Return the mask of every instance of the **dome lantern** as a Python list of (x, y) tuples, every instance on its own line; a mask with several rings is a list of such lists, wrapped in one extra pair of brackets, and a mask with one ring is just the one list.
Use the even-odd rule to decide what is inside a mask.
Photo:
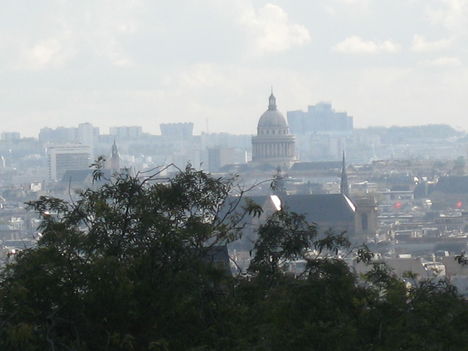
[(268, 110), (271, 111), (275, 111), (277, 110), (276, 99), (272, 92), (269, 98), (269, 103)]

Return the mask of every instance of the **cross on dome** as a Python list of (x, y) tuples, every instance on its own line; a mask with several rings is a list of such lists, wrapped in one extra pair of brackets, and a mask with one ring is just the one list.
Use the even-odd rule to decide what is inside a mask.
[(277, 110), (276, 99), (274, 95), (273, 94), (273, 90), (272, 88), (271, 94), (269, 98), (269, 103), (268, 110), (273, 111)]

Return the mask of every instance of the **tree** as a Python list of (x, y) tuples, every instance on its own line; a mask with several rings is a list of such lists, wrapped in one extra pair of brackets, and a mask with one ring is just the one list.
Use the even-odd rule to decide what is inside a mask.
[[(240, 202), (245, 192), (225, 210), (227, 196), (234, 191), (233, 181), (214, 178), (189, 166), (164, 183), (154, 182), (159, 173), (147, 177), (120, 175), (98, 188), (83, 191), (75, 202), (45, 197), (29, 204), (42, 218), (40, 229), (42, 236), (37, 247), (22, 251), (2, 272), (0, 279), (0, 349), (5, 350), (216, 350), (417, 350), (462, 350), (466, 344), (467, 308), (451, 285), (429, 282), (409, 290), (384, 267), (376, 264), (366, 277), (356, 277), (338, 255), (350, 249), (344, 234), (319, 237), (314, 225), (307, 222), (303, 216), (283, 210), (277, 212), (259, 228), (248, 276), (232, 276), (206, 258), (212, 247), (228, 243), (240, 237), (244, 215), (260, 216), (261, 208), (250, 201)], [(299, 259), (306, 262), (304, 273), (297, 275), (288, 274), (286, 263)], [(357, 253), (363, 261), (373, 264), (372, 254), (365, 247)], [(235, 207), (245, 202), (242, 212)], [(98, 169), (94, 178), (102, 176)]]
[[(217, 215), (232, 186), (232, 182), (213, 178), (188, 166), (165, 184), (153, 182), (155, 176), (142, 178), (123, 175), (97, 189), (84, 191), (76, 202), (68, 202), (54, 198), (43, 197), (29, 205), (43, 218), (39, 229), (43, 234), (37, 248), (20, 252), (13, 264), (8, 265), (3, 273), (0, 290), (2, 301), (0, 310), (2, 323), (0, 343), (3, 349), (13, 348), (37, 350), (52, 349), (102, 350), (163, 348), (168, 344), (173, 349), (188, 349), (188, 345), (198, 345), (208, 335), (214, 333), (222, 335), (223, 324), (218, 322), (223, 309), (218, 306), (226, 276), (203, 260), (210, 247), (228, 242), (238, 237), (239, 231), (235, 221), (221, 221)], [(97, 170), (95, 178), (102, 176)]]

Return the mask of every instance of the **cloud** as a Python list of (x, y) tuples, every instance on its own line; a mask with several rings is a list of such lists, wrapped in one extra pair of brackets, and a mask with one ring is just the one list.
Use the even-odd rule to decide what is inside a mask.
[(390, 53), (395, 53), (400, 51), (400, 45), (392, 41), (388, 40), (381, 42), (377, 42), (369, 40), (365, 40), (358, 36), (352, 36), (347, 38), (343, 41), (337, 44), (333, 47), (333, 51), (343, 54), (367, 54)]
[(434, 59), (430, 60), (426, 60), (419, 63), (423, 66), (430, 67), (461, 67), (462, 63), (460, 59), (456, 57), (441, 57)]
[(239, 0), (227, 3), (220, 0), (208, 0), (202, 3), (198, 0), (182, 0), (179, 5), (167, 2), (155, 2), (147, 0), (126, 0), (104, 1), (83, 0), (79, 2), (67, 1), (45, 0), (43, 4), (34, 3), (24, 19), (24, 25), (18, 25), (18, 21), (8, 20), (4, 13), (0, 15), (0, 48), (3, 54), (0, 58), (0, 71), (12, 69), (17, 70), (42, 71), (62, 69), (67, 70), (85, 66), (138, 67), (167, 64), (171, 65), (210, 62), (233, 62), (240, 60), (259, 59), (305, 45), (311, 41), (311, 34), (305, 26), (295, 22), (283, 8), (269, 3), (259, 7), (255, 5), (253, 0)]
[(288, 50), (294, 47), (302, 46), (311, 41), (311, 36), (308, 30), (304, 25), (293, 23), (290, 20), (287, 13), (279, 6), (271, 4), (267, 4), (258, 10), (252, 8), (244, 13), (241, 19), (241, 24), (246, 27), (253, 36), (253, 40), (251, 46), (255, 53), (260, 55), (270, 53), (280, 52)]
[(347, 5), (348, 5), (357, 6), (355, 5), (368, 6), (369, 4), (369, 0), (338, 0), (338, 3), (343, 3)]
[(354, 15), (363, 16), (367, 16), (372, 12), (370, 4), (372, 0), (321, 0), (322, 6), (323, 8), (329, 15), (334, 16), (339, 14), (347, 16), (351, 13)]
[(63, 55), (63, 49), (61, 44), (59, 40), (53, 39), (48, 39), (40, 42), (24, 50), (22, 55), (22, 59), (18, 66), (19, 67), (26, 68), (39, 69), (46, 66), (60, 66), (64, 64), (67, 55)]
[(17, 47), (17, 60), (11, 63), (13, 69), (18, 70), (33, 70), (35, 71), (45, 69), (56, 69), (64, 66), (75, 57), (77, 51), (72, 44), (73, 41), (69, 34), (65, 34), (58, 37), (51, 37), (29, 44), (24, 44)]
[(431, 2), (427, 9), (427, 13), (429, 20), (433, 23), (442, 25), (457, 34), (464, 34), (468, 33), (468, 28), (466, 24), (468, 20), (468, 1), (464, 0), (440, 0), (436, 2), (437, 5)]
[[(0, 16), (0, 93), (3, 102), (0, 107), (0, 117), (8, 129), (20, 128), (25, 133), (33, 136), (42, 125), (73, 125), (88, 119), (101, 126), (132, 122), (156, 132), (158, 122), (193, 120), (199, 129), (208, 117), (212, 131), (254, 132), (258, 116), (264, 111), (270, 84), (274, 85), (281, 110), (296, 109), (321, 100), (329, 100), (354, 114), (358, 124), (404, 123), (420, 116), (420, 121), (443, 121), (449, 113), (437, 107), (439, 94), (450, 103), (450, 115), (461, 119), (468, 106), (462, 96), (468, 88), (467, 42), (460, 33), (468, 29), (467, 0), (421, 0), (395, 1), (357, 0), (297, 0), (293, 1), (253, 0), (192, 0), (166, 1), (136, 0), (48, 0), (28, 2), (28, 6), (19, 6), (17, 1), (7, 0)], [(343, 61), (339, 54), (354, 54), (356, 59)], [(394, 18), (399, 18), (397, 31)], [(429, 7), (435, 12), (428, 16)], [(395, 54), (404, 50), (412, 53)]]
[(12, 18), (23, 15), (21, 26), (9, 18), (0, 16), (0, 47), (3, 53), (1, 61), (3, 70), (22, 70), (39, 71), (44, 70), (66, 68), (75, 63), (80, 65), (85, 61), (94, 63), (98, 61), (115, 66), (129, 65), (131, 61), (122, 44), (123, 40), (135, 32), (135, 15), (137, 7), (135, 1), (95, 2), (87, 0), (75, 3), (64, 1), (47, 1), (31, 4), (31, 10), (24, 14), (17, 7), (13, 7), (10, 15)]
[(419, 35), (415, 35), (413, 39), (411, 50), (417, 52), (427, 52), (438, 51), (450, 48), (453, 42), (453, 39), (443, 39), (434, 41), (430, 41), (426, 40), (423, 36)]

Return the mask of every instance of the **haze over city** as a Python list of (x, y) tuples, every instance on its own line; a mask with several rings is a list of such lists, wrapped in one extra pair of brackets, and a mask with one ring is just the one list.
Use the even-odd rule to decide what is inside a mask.
[(2, 0), (0, 12), (0, 350), (160, 351), (284, 351), (439, 350), (467, 351), (468, 339), (468, 98), (468, 0)]
[(321, 101), (331, 101), (337, 110), (344, 110), (354, 117), (355, 127), (447, 123), (458, 129), (468, 130), (466, 119), (468, 80), (467, 58), (468, 2), (463, 0), (318, 0), (272, 1), (254, 0), (106, 1), (20, 1), (4, 0), (0, 17), (0, 114), (2, 131), (20, 131), (23, 136), (37, 136), (41, 127), (73, 126), (86, 120), (103, 129), (115, 125), (136, 124), (149, 133), (159, 133), (159, 123), (193, 121), (196, 133), (204, 131), (254, 134), (258, 115), (265, 109), (265, 100), (272, 85), (278, 100), (278, 108), (283, 111), (301, 109)]

